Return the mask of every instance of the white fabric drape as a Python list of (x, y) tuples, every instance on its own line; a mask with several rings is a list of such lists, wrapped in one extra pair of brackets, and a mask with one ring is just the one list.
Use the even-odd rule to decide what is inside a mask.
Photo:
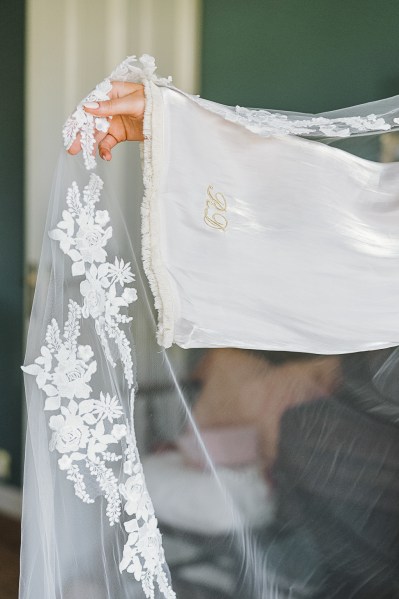
[(374, 163), (318, 141), (283, 134), (261, 137), (208, 111), (177, 91), (152, 85), (153, 125), (151, 138), (154, 187), (151, 204), (153, 262), (161, 309), (160, 342), (168, 347), (173, 341), (183, 347), (233, 347), (297, 351), (329, 354), (391, 347), (399, 342), (399, 278), (399, 242), (397, 235), (399, 220), (399, 165)]

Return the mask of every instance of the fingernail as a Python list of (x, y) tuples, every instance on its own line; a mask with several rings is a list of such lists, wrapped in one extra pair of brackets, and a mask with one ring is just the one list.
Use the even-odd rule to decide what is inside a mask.
[(92, 109), (96, 109), (99, 108), (99, 103), (97, 102), (87, 102), (82, 105), (86, 108)]

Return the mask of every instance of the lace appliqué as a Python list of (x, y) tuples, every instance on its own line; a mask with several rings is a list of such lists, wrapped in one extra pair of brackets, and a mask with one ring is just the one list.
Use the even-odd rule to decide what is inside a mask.
[[(218, 114), (229, 121), (243, 126), (254, 133), (264, 136), (279, 135), (301, 135), (329, 137), (346, 137), (355, 134), (377, 131), (388, 131), (393, 127), (382, 117), (372, 114), (362, 117), (358, 116), (333, 118), (319, 117), (294, 118), (282, 113), (275, 113), (261, 109), (253, 109), (237, 106), (233, 108), (208, 102), (198, 97), (192, 97), (198, 104)], [(397, 124), (399, 119), (394, 119)]]
[(110, 124), (109, 121), (112, 117), (107, 118), (94, 116), (84, 110), (84, 104), (88, 102), (108, 100), (110, 91), (112, 90), (112, 85), (109, 79), (105, 79), (104, 81), (97, 85), (93, 91), (81, 101), (72, 115), (66, 121), (63, 128), (63, 134), (64, 146), (68, 151), (74, 141), (79, 134), (85, 167), (89, 169), (95, 168), (96, 162), (94, 154), (95, 142), (95, 131), (107, 132)]
[[(163, 568), (165, 559), (158, 525), (146, 486), (137, 448), (133, 427), (122, 422), (130, 422), (119, 399), (104, 390), (94, 397), (92, 383), (98, 369), (92, 346), (79, 343), (82, 320), (92, 319), (108, 362), (115, 367), (111, 346), (123, 366), (124, 377), (130, 390), (130, 402), (134, 402), (134, 379), (130, 343), (123, 328), (133, 320), (122, 311), (137, 299), (136, 289), (127, 286), (135, 279), (129, 264), (118, 258), (109, 262), (106, 246), (112, 235), (108, 211), (96, 209), (103, 183), (98, 175), (92, 173), (88, 184), (81, 194), (75, 181), (68, 190), (65, 209), (57, 227), (48, 234), (72, 261), (72, 276), (83, 278), (80, 284), (81, 303), (69, 300), (68, 314), (62, 329), (55, 318), (49, 323), (40, 356), (30, 365), (23, 367), (25, 372), (36, 377), (36, 383), (46, 396), (44, 409), (53, 413), (48, 422), (51, 433), (49, 448), (59, 454), (58, 465), (74, 485), (75, 493), (84, 503), (94, 503), (94, 495), (103, 495), (106, 500), (106, 513), (111, 526), (120, 521), (122, 509), (131, 518), (124, 523), (128, 536), (119, 570), (129, 572), (141, 583), (147, 599), (155, 599), (155, 583), (167, 599), (175, 598)], [(123, 460), (123, 482), (116, 476), (112, 465)], [(87, 479), (93, 479), (89, 492), (86, 483)]]
[(112, 87), (111, 81), (128, 81), (136, 83), (143, 83), (147, 81), (153, 81), (161, 85), (169, 85), (172, 81), (171, 77), (161, 78), (155, 75), (156, 68), (155, 59), (151, 56), (144, 54), (139, 58), (132, 56), (128, 57), (111, 73), (110, 77), (105, 79), (81, 101), (73, 113), (64, 124), (63, 131), (64, 146), (68, 150), (79, 134), (84, 163), (88, 170), (94, 169), (96, 165), (95, 150), (95, 131), (107, 133), (112, 117), (96, 117), (84, 110), (84, 104), (88, 102), (109, 100)]

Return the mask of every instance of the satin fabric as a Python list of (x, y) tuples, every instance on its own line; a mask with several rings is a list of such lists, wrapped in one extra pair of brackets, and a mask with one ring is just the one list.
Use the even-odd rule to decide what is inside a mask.
[(159, 258), (154, 274), (162, 283), (158, 286), (162, 306), (160, 342), (168, 347), (173, 341), (182, 347), (227, 347), (282, 350), (331, 354), (389, 347), (399, 343), (399, 241), (397, 233), (399, 222), (399, 164), (375, 163), (317, 141), (290, 135), (259, 136), (199, 106), (195, 101), (173, 89), (153, 86), (153, 119), (163, 124), (152, 129), (152, 162), (157, 183), (151, 206), (159, 226), (152, 228), (152, 244), (159, 245)]

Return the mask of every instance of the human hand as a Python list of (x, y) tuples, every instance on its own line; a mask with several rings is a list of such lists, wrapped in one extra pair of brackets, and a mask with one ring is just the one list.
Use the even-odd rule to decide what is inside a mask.
[[(96, 117), (110, 117), (109, 122), (110, 126), (107, 132), (96, 131), (95, 136), (100, 157), (109, 162), (112, 158), (112, 149), (119, 143), (125, 141), (141, 141), (144, 139), (143, 132), (143, 122), (145, 106), (145, 101), (144, 86), (141, 84), (114, 81), (112, 84), (112, 89), (109, 93), (110, 99), (98, 102), (87, 102), (84, 106), (84, 110), (88, 113)], [(73, 155), (78, 154), (81, 150), (80, 135), (78, 135), (68, 150), (69, 153)]]

